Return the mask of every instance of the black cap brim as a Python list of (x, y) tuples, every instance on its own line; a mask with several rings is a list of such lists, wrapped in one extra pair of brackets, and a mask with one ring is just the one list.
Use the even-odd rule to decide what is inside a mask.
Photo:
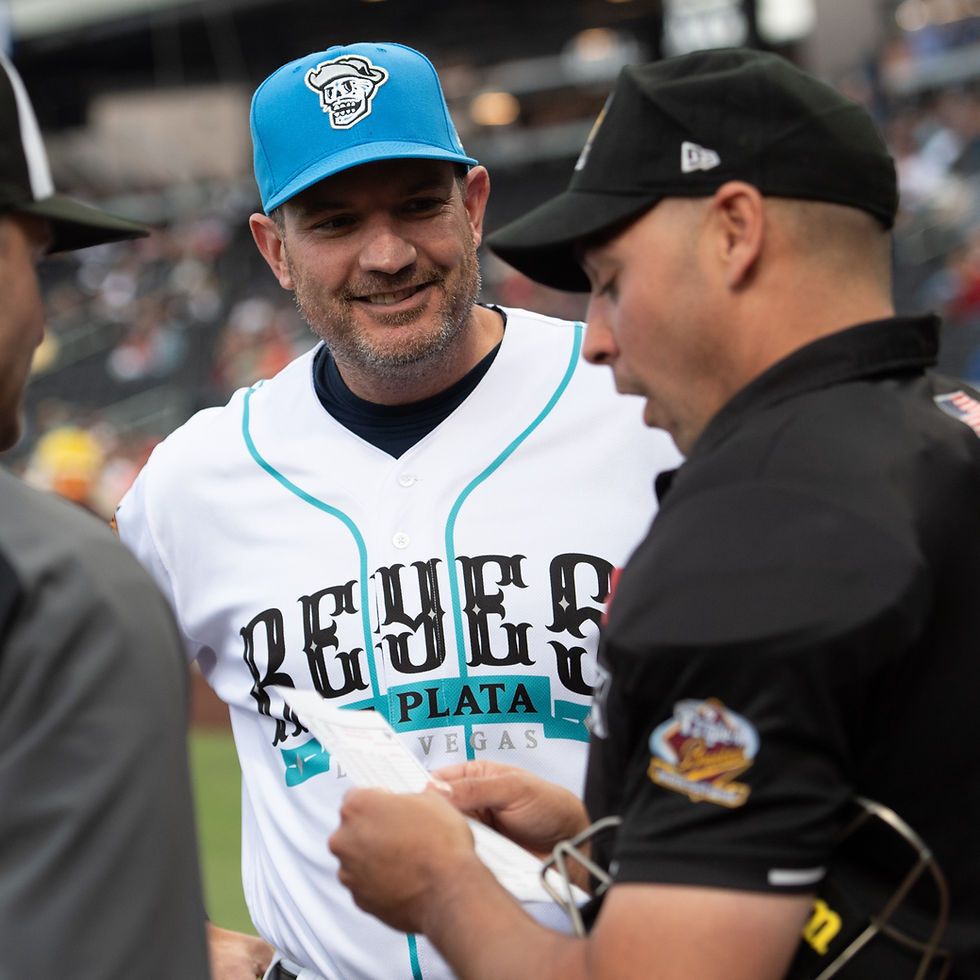
[(661, 196), (628, 196), (584, 191), (568, 190), (498, 230), (488, 237), (487, 245), (497, 255), (520, 272), (537, 282), (556, 289), (574, 292), (589, 292), (590, 285), (576, 254), (576, 247), (589, 240), (597, 238), (647, 211), (660, 200)]
[(144, 237), (150, 233), (150, 229), (143, 225), (110, 214), (62, 195), (55, 194), (41, 200), (23, 202), (16, 205), (15, 210), (44, 217), (50, 222), (52, 237), (48, 252), (52, 253), (75, 250), (95, 245)]

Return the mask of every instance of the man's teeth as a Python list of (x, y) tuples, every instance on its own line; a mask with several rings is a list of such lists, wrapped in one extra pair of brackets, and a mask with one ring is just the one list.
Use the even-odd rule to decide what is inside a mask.
[(409, 297), (415, 293), (418, 287), (411, 287), (395, 292), (374, 294), (366, 298), (369, 303), (381, 305), (392, 305)]

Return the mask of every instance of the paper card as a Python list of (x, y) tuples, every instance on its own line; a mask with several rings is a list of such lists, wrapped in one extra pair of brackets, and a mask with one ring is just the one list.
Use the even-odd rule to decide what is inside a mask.
[[(348, 774), (353, 783), (359, 787), (380, 788), (399, 793), (421, 793), (433, 780), (431, 774), (408, 750), (383, 716), (372, 710), (348, 710), (337, 707), (313, 691), (278, 686), (273, 688), (296, 713), (302, 723)], [(534, 855), (484, 824), (468, 819), (474, 838), (476, 853), (503, 885), (522, 902), (553, 902), (540, 880), (541, 861)], [(549, 883), (562, 894), (566, 890), (561, 877), (549, 870)], [(588, 896), (573, 885), (573, 897), (577, 904), (586, 901)]]

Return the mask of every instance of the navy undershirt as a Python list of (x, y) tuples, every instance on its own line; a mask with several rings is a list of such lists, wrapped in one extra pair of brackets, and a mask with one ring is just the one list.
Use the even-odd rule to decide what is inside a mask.
[[(314, 357), (313, 380), (316, 393), (323, 407), (341, 424), (364, 440), (397, 459), (440, 424), (471, 394), (491, 366), (500, 348), (499, 343), (462, 378), (447, 389), (432, 396), (413, 403), (396, 405), (382, 405), (362, 399), (349, 390), (328, 347), (323, 345)], [(506, 327), (506, 315), (500, 308), (493, 306), (493, 310), (501, 315)]]

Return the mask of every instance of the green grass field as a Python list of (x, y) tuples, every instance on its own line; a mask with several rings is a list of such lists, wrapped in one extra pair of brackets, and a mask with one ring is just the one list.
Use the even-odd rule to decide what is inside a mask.
[(191, 732), (190, 756), (198, 819), (198, 829), (206, 907), (210, 919), (219, 926), (255, 934), (242, 894), (240, 867), (240, 771), (230, 731), (200, 729)]

